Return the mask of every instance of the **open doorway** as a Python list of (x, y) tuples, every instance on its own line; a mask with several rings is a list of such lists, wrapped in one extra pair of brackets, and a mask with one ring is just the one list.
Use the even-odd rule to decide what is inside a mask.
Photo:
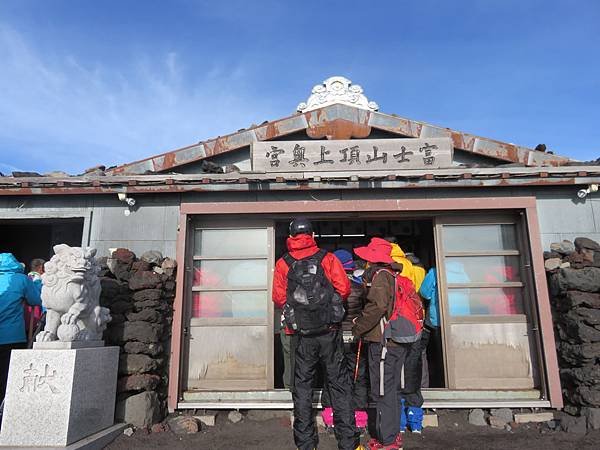
[[(344, 220), (329, 219), (325, 220), (311, 219), (313, 226), (317, 243), (320, 247), (332, 252), (338, 249), (345, 249), (351, 252), (354, 248), (368, 244), (369, 240), (373, 237), (379, 237), (393, 240), (407, 253), (412, 253), (419, 261), (426, 271), (435, 265), (435, 252), (433, 220), (428, 218), (398, 220), (384, 219)], [(429, 388), (445, 388), (445, 380), (441, 334), (439, 330), (433, 330), (427, 349)], [(284, 388), (285, 353), (280, 335), (281, 329), (281, 311), (276, 310), (274, 321), (274, 388)], [(275, 225), (275, 261), (287, 251), (286, 244), (288, 233), (289, 220), (285, 221), (277, 221)], [(322, 380), (316, 380), (314, 388), (322, 387)]]
[(0, 252), (9, 252), (26, 265), (26, 271), (30, 270), (29, 263), (36, 258), (40, 258), (48, 261), (54, 253), (52, 246), (63, 243), (72, 246), (81, 246), (82, 242), (84, 218), (65, 218), (63, 219), (6, 219), (0, 220)]

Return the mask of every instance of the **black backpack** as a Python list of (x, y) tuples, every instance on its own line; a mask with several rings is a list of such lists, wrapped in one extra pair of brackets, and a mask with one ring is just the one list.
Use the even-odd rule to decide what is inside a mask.
[(328, 330), (332, 324), (341, 322), (344, 315), (342, 300), (327, 277), (321, 263), (327, 252), (322, 249), (315, 254), (303, 259), (297, 260), (288, 253), (282, 257), (289, 267), (288, 273), (287, 294), (286, 304), (284, 308), (284, 316), (287, 324), (294, 332), (298, 332), (303, 335), (309, 335), (322, 333)]

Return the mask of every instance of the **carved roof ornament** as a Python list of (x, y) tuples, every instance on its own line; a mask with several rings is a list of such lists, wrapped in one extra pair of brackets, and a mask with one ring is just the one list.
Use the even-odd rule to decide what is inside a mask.
[(335, 76), (327, 79), (321, 84), (315, 85), (308, 100), (299, 104), (297, 110), (302, 113), (320, 108), (326, 106), (338, 103), (344, 104), (376, 112), (379, 108), (376, 102), (369, 101), (363, 93), (364, 91), (360, 85), (354, 84), (347, 78), (339, 76)]

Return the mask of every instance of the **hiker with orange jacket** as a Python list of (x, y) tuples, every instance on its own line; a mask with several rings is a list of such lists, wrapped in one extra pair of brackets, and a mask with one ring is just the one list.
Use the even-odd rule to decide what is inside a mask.
[(350, 283), (340, 261), (333, 254), (320, 249), (315, 242), (311, 223), (305, 219), (297, 218), (290, 223), (287, 247), (289, 251), (277, 261), (273, 278), (272, 294), (275, 305), (284, 310), (286, 325), (294, 331), (297, 340), (295, 352), (292, 356), (295, 360), (292, 395), (294, 404), (294, 440), (298, 450), (311, 450), (317, 448), (319, 440), (312, 412), (312, 384), (318, 367), (323, 364), (334, 411), (334, 431), (340, 450), (362, 449), (359, 432), (354, 425), (354, 411), (351, 405), (351, 376), (344, 362), (344, 355), (341, 324), (344, 314), (342, 302), (350, 293)]

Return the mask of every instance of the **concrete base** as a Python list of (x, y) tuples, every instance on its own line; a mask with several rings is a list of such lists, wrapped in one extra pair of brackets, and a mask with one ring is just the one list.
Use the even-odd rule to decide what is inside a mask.
[(122, 434), (127, 425), (125, 424), (116, 424), (108, 428), (67, 446), (56, 447), (38, 446), (37, 447), (7, 446), (0, 445), (0, 450), (8, 449), (23, 450), (101, 450), (104, 448)]
[(116, 387), (119, 351), (119, 347), (99, 347), (92, 348), (53, 350), (14, 350), (11, 354), (10, 366), (0, 440), (0, 445), (15, 447), (64, 447), (113, 426), (116, 395)]
[(78, 341), (66, 342), (60, 341), (38, 342), (33, 342), (33, 350), (45, 350), (50, 349), (54, 350), (69, 349), (92, 348), (99, 347), (104, 347), (104, 343), (103, 339), (98, 341)]

